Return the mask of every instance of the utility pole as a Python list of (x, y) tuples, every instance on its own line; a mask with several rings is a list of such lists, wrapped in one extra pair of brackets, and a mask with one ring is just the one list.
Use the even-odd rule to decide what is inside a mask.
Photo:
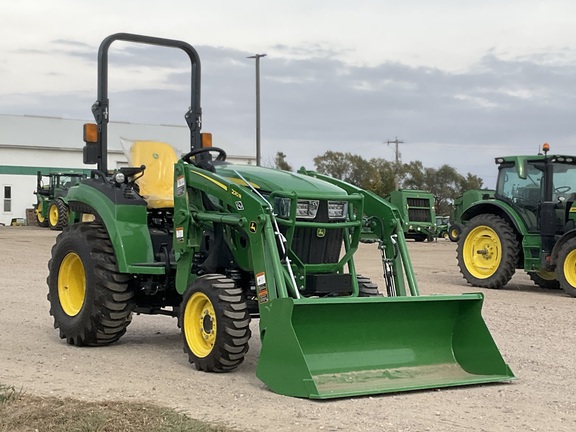
[(403, 144), (404, 142), (400, 140), (396, 137), (394, 141), (388, 140), (387, 143), (388, 145), (393, 144), (395, 144), (395, 189), (398, 190), (399, 188), (399, 175), (400, 161), (399, 144)]
[(246, 58), (255, 58), (256, 74), (256, 165), (261, 167), (261, 156), (260, 133), (260, 58), (266, 56), (266, 54), (255, 54), (254, 56), (250, 56)]

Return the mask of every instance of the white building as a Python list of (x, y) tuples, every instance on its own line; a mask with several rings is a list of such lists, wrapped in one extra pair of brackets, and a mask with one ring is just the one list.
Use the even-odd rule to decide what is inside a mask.
[[(96, 165), (83, 165), (83, 125), (86, 121), (47, 117), (0, 115), (0, 195), (2, 199), (0, 210), (0, 223), (9, 224), (13, 218), (26, 218), (26, 209), (32, 208), (35, 203), (36, 176), (38, 171), (45, 173), (70, 170), (95, 169)], [(151, 140), (169, 142), (180, 154), (190, 150), (190, 135), (188, 126), (149, 125), (110, 122), (108, 126), (108, 167), (111, 169), (129, 164), (121, 147), (121, 138), (132, 140)], [(235, 162), (255, 164), (255, 155), (229, 155), (228, 159)]]

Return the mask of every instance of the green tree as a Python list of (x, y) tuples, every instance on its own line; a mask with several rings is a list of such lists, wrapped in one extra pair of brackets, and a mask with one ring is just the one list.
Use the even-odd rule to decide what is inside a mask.
[(286, 160), (286, 154), (280, 151), (276, 153), (276, 156), (274, 161), (275, 167), (276, 169), (288, 171), (292, 171), (292, 167)]
[(313, 158), (317, 172), (328, 175), (341, 180), (345, 180), (349, 174), (350, 168), (350, 163), (347, 157), (350, 153), (345, 154), (340, 152), (327, 151), (323, 155)]
[(391, 163), (383, 159), (377, 158), (366, 160), (362, 156), (346, 153), (327, 151), (328, 152), (314, 158), (315, 167), (318, 172), (324, 174), (343, 180), (361, 188), (375, 193), (381, 196), (384, 196), (394, 189), (394, 182), (393, 167)]

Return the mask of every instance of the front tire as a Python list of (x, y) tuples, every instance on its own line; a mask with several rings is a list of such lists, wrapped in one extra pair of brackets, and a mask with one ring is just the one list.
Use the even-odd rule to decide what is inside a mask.
[(43, 227), (48, 227), (49, 223), (48, 218), (44, 217), (43, 212), (44, 201), (39, 201), (37, 205), (35, 210), (38, 226)]
[(529, 272), (528, 274), (531, 280), (538, 286), (545, 289), (560, 289), (560, 283), (557, 279), (556, 274), (553, 272), (538, 271), (540, 272)]
[(519, 245), (512, 227), (504, 220), (498, 216), (490, 214), (482, 214), (471, 219), (466, 225), (458, 241), (457, 252), (458, 265), (464, 277), (470, 285), (486, 288), (501, 288), (508, 283), (515, 271), (519, 257)]
[(463, 229), (462, 225), (458, 224), (455, 224), (451, 225), (448, 231), (448, 237), (452, 242), (456, 242), (458, 241)]
[(571, 238), (562, 246), (559, 252), (556, 269), (556, 275), (561, 288), (571, 297), (576, 297), (576, 238)]
[(242, 289), (236, 287), (234, 281), (219, 274), (208, 274), (200, 277), (188, 287), (184, 294), (180, 310), (180, 320), (185, 352), (188, 354), (190, 363), (194, 363), (198, 370), (210, 372), (223, 372), (233, 370), (241, 364), (249, 347), (248, 344), (251, 334), (249, 327), (250, 317), (245, 296)]
[(131, 322), (134, 292), (129, 286), (130, 275), (119, 272), (111, 241), (105, 228), (97, 223), (79, 223), (67, 227), (58, 236), (52, 250), (52, 257), (48, 263), (49, 273), (47, 280), (49, 289), (50, 314), (54, 317), (54, 327), (60, 329), (60, 338), (67, 340), (68, 344), (79, 346), (96, 346), (105, 345), (115, 342), (126, 332), (126, 328)]
[(357, 274), (357, 278), (359, 290), (359, 297), (377, 297), (383, 295), (379, 291), (378, 285), (374, 283), (367, 277), (362, 276)]

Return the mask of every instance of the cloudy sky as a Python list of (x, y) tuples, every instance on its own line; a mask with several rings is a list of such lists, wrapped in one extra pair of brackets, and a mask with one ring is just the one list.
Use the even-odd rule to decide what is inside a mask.
[[(471, 172), (482, 177), (487, 187), (495, 185), (494, 157), (508, 154), (535, 153), (543, 142), (549, 142), (556, 153), (574, 153), (576, 101), (576, 3), (572, 0), (457, 0), (255, 1), (99, 0), (1, 0), (0, 5), (0, 114), (42, 115), (91, 120), (90, 108), (96, 97), (96, 52), (102, 39), (112, 33), (127, 32), (183, 40), (196, 47), (202, 62), (203, 130), (213, 132), (214, 142), (232, 154), (255, 153), (255, 66), (249, 55), (267, 53), (261, 61), (262, 161), (271, 163), (277, 151), (283, 151), (292, 167), (313, 167), (312, 157), (333, 150), (394, 160), (394, 148), (386, 143), (397, 138), (404, 142), (400, 145), (401, 161), (421, 160), (425, 166), (437, 167), (447, 162), (464, 174)], [(184, 53), (116, 42), (110, 49), (110, 120), (140, 123), (181, 124), (189, 102), (189, 66)]]

